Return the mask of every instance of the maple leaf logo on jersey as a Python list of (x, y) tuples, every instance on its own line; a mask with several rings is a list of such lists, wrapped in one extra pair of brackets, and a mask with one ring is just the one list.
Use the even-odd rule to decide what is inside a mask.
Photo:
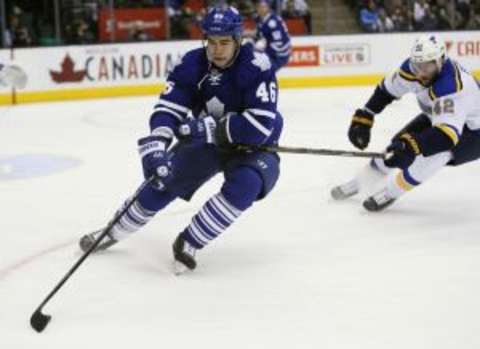
[(270, 60), (266, 54), (264, 53), (258, 52), (254, 52), (254, 59), (252, 62), (252, 64), (260, 68), (262, 72), (270, 70), (272, 66)]
[(79, 82), (83, 80), (86, 75), (86, 70), (75, 70), (75, 63), (72, 59), (68, 53), (67, 54), (61, 64), (61, 71), (56, 71), (50, 70), (50, 73), (52, 80), (58, 83), (73, 82)]
[(225, 110), (225, 105), (216, 97), (212, 97), (206, 104), (207, 114), (211, 115), (218, 119), (224, 116)]

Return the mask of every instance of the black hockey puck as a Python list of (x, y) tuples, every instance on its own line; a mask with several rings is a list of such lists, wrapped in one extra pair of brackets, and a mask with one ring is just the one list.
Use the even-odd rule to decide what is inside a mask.
[(43, 331), (48, 324), (51, 319), (50, 315), (41, 314), (43, 313), (39, 310), (36, 310), (32, 315), (30, 319), (30, 323), (33, 329), (39, 333)]

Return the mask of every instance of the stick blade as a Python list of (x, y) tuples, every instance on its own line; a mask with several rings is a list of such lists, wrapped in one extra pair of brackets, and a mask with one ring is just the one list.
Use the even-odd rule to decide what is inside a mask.
[(30, 323), (33, 329), (39, 333), (43, 331), (51, 320), (51, 316), (50, 315), (46, 315), (41, 312), (41, 310), (36, 310), (32, 315), (30, 319)]

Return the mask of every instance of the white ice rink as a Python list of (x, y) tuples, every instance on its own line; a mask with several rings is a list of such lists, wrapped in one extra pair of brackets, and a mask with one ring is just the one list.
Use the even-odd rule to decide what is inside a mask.
[[(297, 155), (282, 155), (282, 176), (270, 197), (251, 208), (232, 228), (198, 255), (199, 266), (194, 273), (176, 278), (171, 271), (171, 244), (205, 200), (221, 186), (221, 176), (205, 186), (190, 203), (176, 202), (157, 216), (144, 230), (101, 255), (91, 256), (43, 310), (54, 317), (42, 335), (31, 330), (28, 318), (40, 302), (80, 256), (76, 243), (81, 235), (105, 224), (126, 196), (130, 195), (142, 180), (135, 140), (147, 133), (148, 117), (156, 97), (147, 97), (15, 106), (0, 109), (0, 349), (170, 348), (247, 349), (253, 348), (338, 349), (478, 349), (480, 345), (480, 236), (478, 212), (480, 207), (480, 162), (453, 169), (448, 168), (385, 211), (374, 215), (363, 210), (361, 196), (340, 204), (329, 199), (329, 188), (351, 177), (366, 161), (361, 159)], [(352, 111), (365, 102), (373, 88), (283, 90), (280, 97), (280, 109), (286, 118), (283, 145), (352, 149), (345, 137)], [(370, 150), (382, 150), (397, 129), (418, 113), (414, 99), (408, 98), (391, 106), (377, 121)]]

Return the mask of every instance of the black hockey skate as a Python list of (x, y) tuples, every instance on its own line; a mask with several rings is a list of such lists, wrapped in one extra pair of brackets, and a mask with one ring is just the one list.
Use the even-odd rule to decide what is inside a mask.
[[(85, 252), (90, 249), (95, 242), (98, 237), (103, 233), (103, 230), (99, 230), (85, 235), (79, 240), (79, 245), (82, 251)], [(107, 234), (102, 240), (96, 247), (93, 251), (94, 253), (97, 252), (102, 251), (107, 249), (118, 242), (118, 241), (113, 238), (108, 232)]]
[(382, 210), (393, 204), (395, 201), (395, 199), (391, 197), (387, 194), (385, 190), (382, 190), (376, 194), (369, 197), (363, 202), (363, 205), (366, 210), (373, 212), (377, 212)]
[(195, 255), (196, 249), (183, 239), (182, 234), (180, 234), (176, 239), (173, 245), (173, 251), (175, 262), (174, 266), (175, 268), (175, 274), (181, 274), (188, 270), (194, 270), (196, 267)]

